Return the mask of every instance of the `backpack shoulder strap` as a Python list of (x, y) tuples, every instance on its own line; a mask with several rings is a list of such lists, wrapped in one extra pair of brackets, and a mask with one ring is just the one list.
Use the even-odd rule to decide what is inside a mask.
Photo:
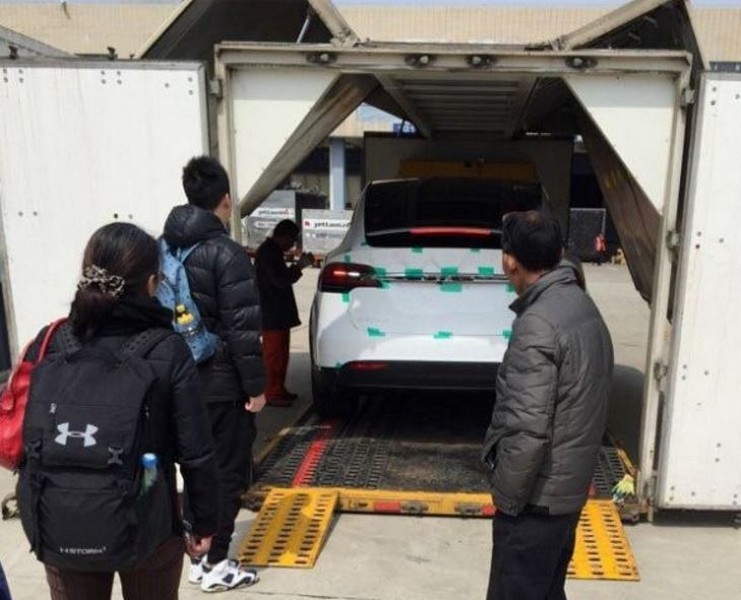
[(177, 249), (176, 256), (180, 261), (183, 265), (192, 252), (202, 244), (202, 242), (197, 242), (191, 246)]
[[(60, 344), (63, 353), (68, 354), (75, 352), (81, 349), (82, 345), (78, 339), (73, 335), (71, 327), (67, 322), (56, 322), (48, 329), (51, 329), (57, 323), (59, 323), (57, 338)], [(41, 352), (45, 353), (45, 349), (41, 348), (39, 360), (44, 356)]]
[(159, 239), (160, 252), (164, 255), (170, 255), (183, 265), (192, 252), (204, 242), (201, 241), (197, 242), (191, 246), (181, 247), (174, 246), (167, 242), (163, 235)]
[[(52, 322), (42, 330), (37, 336), (27, 344), (21, 353), (21, 360), (25, 361), (29, 361), (34, 364), (38, 364), (42, 361), (46, 354), (53, 338), (61, 341), (62, 337), (61, 333), (70, 327), (66, 325), (67, 320), (65, 317)], [(58, 331), (61, 335), (56, 335)]]
[[(40, 347), (37, 358), (37, 362), (40, 362), (45, 356), (55, 332), (68, 322), (66, 318), (61, 318), (51, 323), (47, 329), (46, 333)], [(69, 329), (69, 325), (63, 328), (65, 329)]]
[(158, 344), (171, 335), (177, 335), (173, 330), (164, 328), (151, 328), (133, 337), (125, 342), (122, 347), (118, 350), (117, 355), (124, 360), (134, 356), (142, 358), (146, 357)]

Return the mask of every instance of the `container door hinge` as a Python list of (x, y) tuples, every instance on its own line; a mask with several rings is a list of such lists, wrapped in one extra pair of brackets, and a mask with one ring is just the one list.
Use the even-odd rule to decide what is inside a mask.
[(672, 230), (667, 232), (666, 239), (666, 247), (671, 251), (677, 251), (679, 247), (681, 239), (680, 234), (676, 231)]
[(223, 86), (222, 79), (214, 78), (209, 80), (208, 91), (209, 89), (209, 95), (219, 99), (223, 97)]
[(695, 104), (695, 90), (691, 88), (687, 87), (682, 90), (681, 95), (680, 103), (682, 107), (686, 107)]
[(653, 376), (656, 381), (662, 381), (666, 376), (668, 372), (668, 365), (665, 363), (660, 361), (656, 361), (653, 366)]

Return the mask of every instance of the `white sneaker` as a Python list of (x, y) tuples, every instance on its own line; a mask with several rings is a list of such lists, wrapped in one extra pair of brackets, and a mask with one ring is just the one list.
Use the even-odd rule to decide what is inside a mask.
[(203, 567), (205, 563), (205, 557), (201, 557), (200, 559), (190, 559), (190, 564), (188, 578), (188, 582), (192, 584), (200, 584), (203, 578)]
[(202, 564), (203, 575), (201, 583), (201, 590), (205, 592), (214, 592), (225, 591), (252, 585), (258, 581), (258, 576), (255, 570), (242, 568), (236, 560), (226, 559), (214, 565), (211, 566), (206, 563)]

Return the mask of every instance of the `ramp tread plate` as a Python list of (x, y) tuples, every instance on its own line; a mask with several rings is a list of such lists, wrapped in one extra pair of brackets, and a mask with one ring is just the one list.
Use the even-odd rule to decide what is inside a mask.
[[(256, 468), (256, 482), (263, 487), (281, 486), (343, 488), (411, 491), (489, 493), (488, 475), (480, 460), (481, 443), (491, 412), (490, 405), (482, 402), (469, 404), (465, 412), (457, 406), (424, 398), (425, 403), (411, 397), (402, 403), (386, 402), (369, 402), (355, 417), (339, 422), (321, 420), (310, 415), (288, 431)], [(604, 499), (612, 498), (612, 489), (627, 473), (617, 449), (606, 443), (601, 448), (593, 479), (591, 496)]]
[(277, 488), (270, 491), (249, 533), (243, 542), (239, 558), (242, 564), (253, 566), (276, 566), (302, 568), (309, 568), (313, 567), (326, 537), (339, 494), (337, 490), (329, 489), (324, 490), (288, 489)]
[(622, 524), (617, 507), (609, 500), (590, 500), (583, 509), (577, 529), (575, 550), (568, 571), (568, 577), (578, 579), (636, 581), (640, 579), (639, 572)]

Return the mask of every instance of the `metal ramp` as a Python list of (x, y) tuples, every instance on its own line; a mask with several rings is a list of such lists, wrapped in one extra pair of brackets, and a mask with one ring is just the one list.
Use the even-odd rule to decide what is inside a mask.
[[(335, 507), (341, 505), (340, 498), (346, 494), (345, 490), (318, 488), (299, 488), (287, 489), (275, 488), (269, 493), (250, 532), (243, 542), (239, 556), (242, 564), (251, 566), (309, 568), (313, 567), (325, 542)], [(575, 551), (568, 569), (568, 577), (576, 579), (638, 581), (640, 576), (616, 508), (611, 500), (590, 500), (582, 512), (577, 531)], [(376, 498), (368, 505), (374, 512), (421, 514), (418, 496), (406, 501), (394, 492), (376, 492)], [(495, 508), (489, 503), (476, 515), (492, 515)], [(352, 507), (353, 495), (351, 491), (344, 500), (345, 506)], [(456, 501), (441, 495), (437, 498), (442, 503)], [(474, 507), (482, 498), (471, 498)], [(407, 502), (407, 510), (400, 509)]]
[[(310, 413), (282, 432), (258, 459), (254, 486), (247, 496), (256, 507), (273, 487), (326, 487), (347, 490), (355, 501), (369, 491), (378, 491), (403, 493), (406, 504), (413, 500), (409, 493), (420, 496), (424, 514), (461, 515), (460, 501), (468, 502), (471, 494), (488, 496), (489, 488), (486, 472), (479, 458), (482, 440), (491, 415), (491, 399), (480, 395), (457, 395), (453, 403), (445, 394), (414, 394), (409, 396), (370, 398), (353, 418), (346, 420), (323, 420)], [(607, 438), (600, 452), (590, 495), (594, 498), (611, 499), (613, 488), (631, 467), (623, 453)], [(455, 501), (440, 503), (431, 498), (422, 498), (420, 494), (452, 494)], [(340, 497), (341, 510), (347, 510), (347, 503)], [(366, 504), (372, 507), (377, 499), (371, 496)], [(466, 496), (463, 501), (455, 498), (462, 494)]]
[[(482, 397), (460, 398), (467, 403), (464, 410), (443, 395), (433, 395), (368, 399), (357, 415), (347, 420), (323, 420), (309, 412), (280, 434), (258, 459), (256, 482), (245, 498), (249, 506), (261, 509), (252, 530), (243, 543), (240, 561), (253, 566), (311, 567), (317, 559), (334, 511), (385, 514), (488, 517), (494, 514), (486, 473), (479, 459), (481, 443), (491, 412), (491, 401)], [(582, 514), (577, 532), (577, 545), (569, 570), (570, 578), (638, 581), (639, 575), (611, 491), (631, 467), (623, 453), (606, 438), (592, 482), (591, 497)]]

